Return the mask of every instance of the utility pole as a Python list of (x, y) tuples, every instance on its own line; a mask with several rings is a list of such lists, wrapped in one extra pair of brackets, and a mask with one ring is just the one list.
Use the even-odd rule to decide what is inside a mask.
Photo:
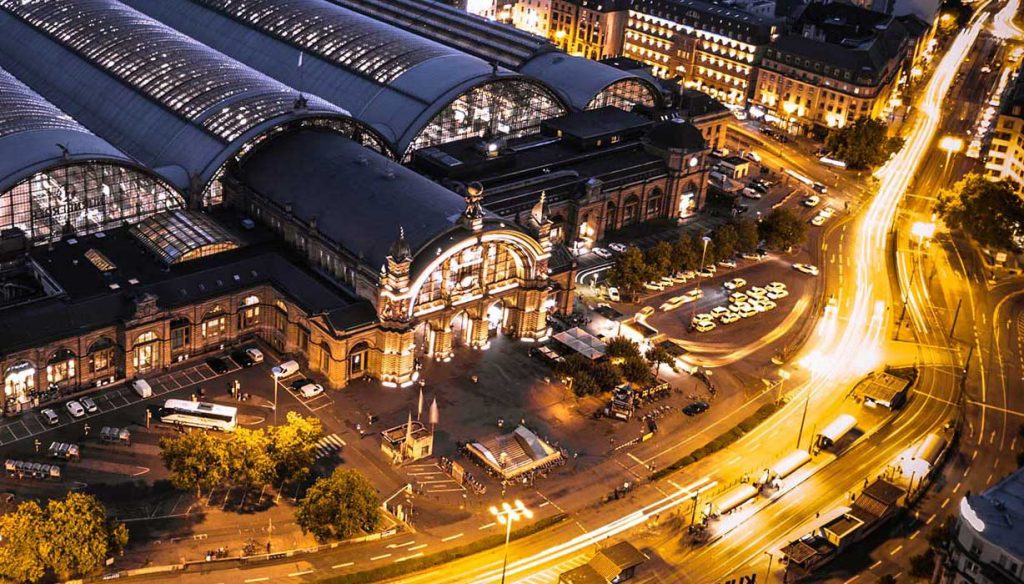
[(952, 323), (949, 334), (949, 339), (953, 339), (955, 327), (957, 323), (962, 304), (962, 298), (960, 298), (957, 305)]
[(806, 398), (802, 414), (796, 447), (799, 451), (802, 437), (802, 432), (804, 427), (809, 404), (810, 394), (810, 388), (808, 388), (808, 394)]
[(968, 373), (970, 361), (973, 354), (974, 348), (973, 343), (969, 348), (968, 354), (964, 362), (963, 369), (963, 373), (965, 380)]

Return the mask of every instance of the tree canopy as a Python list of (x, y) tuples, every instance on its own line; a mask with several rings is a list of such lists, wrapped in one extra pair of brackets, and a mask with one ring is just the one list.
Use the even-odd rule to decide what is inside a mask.
[(615, 286), (629, 293), (635, 293), (641, 289), (644, 283), (648, 281), (653, 274), (651, 267), (647, 264), (643, 252), (637, 248), (631, 246), (618, 256), (614, 264), (608, 271), (608, 281), (610, 285)]
[(1024, 203), (1015, 191), (1014, 185), (1008, 181), (993, 182), (972, 173), (957, 183), (952, 189), (940, 192), (936, 208), (948, 226), (962, 231), (984, 247), (1004, 250), (1021, 251), (1021, 232), (1024, 225)]
[(381, 522), (380, 499), (372, 484), (361, 474), (353, 470), (338, 468), (330, 476), (318, 479), (307, 492), (296, 514), (296, 521), (304, 533), (311, 533), (321, 541), (332, 538), (345, 539), (362, 532), (373, 532)]
[(866, 169), (881, 165), (887, 161), (889, 157), (903, 145), (904, 141), (902, 137), (891, 137), (887, 136), (888, 128), (883, 122), (866, 117), (862, 117), (845, 127), (831, 130), (826, 139), (826, 146), (831, 150), (833, 157), (845, 161), (848, 167), (852, 169)]
[(0, 531), (3, 535), (3, 541), (0, 545), (0, 575), (9, 580), (24, 582), (36, 582), (50, 574), (62, 581), (88, 574), (100, 567), (108, 557), (121, 552), (127, 544), (128, 533), (124, 525), (108, 521), (104, 506), (94, 496), (72, 492), (63, 499), (50, 500), (43, 509), (34, 500), (21, 503), (16, 510), (0, 517)]
[(288, 412), (285, 425), (269, 428), (270, 456), (274, 462), (277, 476), (289, 480), (300, 480), (306, 477), (316, 458), (316, 444), (324, 435), (322, 424), (319, 418), (312, 416), (306, 417), (294, 412)]
[(213, 489), (225, 479), (227, 472), (228, 449), (225, 440), (203, 432), (190, 432), (177, 437), (165, 437), (160, 440), (161, 458), (170, 475), (171, 485), (180, 490), (196, 489), (197, 498), (201, 495), (201, 489)]
[(761, 221), (759, 227), (760, 235), (768, 247), (775, 249), (786, 249), (793, 246), (802, 244), (806, 240), (808, 229), (807, 224), (791, 210), (784, 208), (777, 208)]

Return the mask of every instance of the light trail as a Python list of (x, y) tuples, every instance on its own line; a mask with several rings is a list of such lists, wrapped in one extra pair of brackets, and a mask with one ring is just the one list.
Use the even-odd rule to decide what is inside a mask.
[(1013, 22), (1019, 8), (1020, 0), (1009, 0), (1004, 8), (994, 15), (993, 20), (992, 32), (997, 38), (1004, 39), (1016, 39), (1024, 36), (1024, 30)]

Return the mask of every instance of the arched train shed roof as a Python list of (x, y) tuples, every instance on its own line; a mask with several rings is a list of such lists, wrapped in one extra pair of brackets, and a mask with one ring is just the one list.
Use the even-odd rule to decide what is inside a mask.
[(379, 141), (342, 109), (312, 96), (304, 107), (296, 107), (297, 92), (114, 0), (51, 0), (25, 3), (20, 0), (0, 0), (0, 64), (38, 93), (110, 143), (163, 176), (184, 192), (205, 188), (224, 163), (240, 152), (247, 143), (275, 128), (294, 122), (330, 120), (370, 143)]
[(44, 99), (8, 72), (0, 68), (0, 195), (21, 181), (49, 168), (80, 162), (102, 161), (134, 168), (149, 175), (148, 170), (104, 140), (96, 136), (72, 118)]
[(580, 110), (605, 104), (595, 102), (604, 90), (617, 83), (632, 81), (641, 84), (645, 102), (653, 105), (660, 101), (660, 92), (644, 77), (592, 60), (569, 55), (561, 51), (546, 39), (511, 27), (470, 14), (435, 0), (331, 0), (335, 3), (484, 59), (501, 64), (549, 86), (571, 107)]
[(310, 91), (350, 111), (354, 117), (375, 128), (399, 154), (405, 152), (434, 117), (459, 96), (479, 86), (492, 83), (531, 84), (557, 102), (558, 98), (540, 84), (506, 69), (496, 68), (482, 59), (345, 8), (319, 0), (125, 0), (129, 4), (176, 29), (291, 86)]

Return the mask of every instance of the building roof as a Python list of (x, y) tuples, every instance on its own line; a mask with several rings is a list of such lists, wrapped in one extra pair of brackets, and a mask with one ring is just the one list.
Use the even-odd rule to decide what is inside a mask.
[(623, 541), (603, 549), (597, 553), (590, 563), (597, 565), (602, 562), (606, 562), (612, 565), (618, 572), (612, 575), (617, 576), (619, 572), (623, 571), (631, 567), (637, 566), (646, 561), (648, 557), (628, 541)]
[(183, 210), (171, 210), (153, 215), (132, 226), (130, 230), (148, 250), (165, 263), (169, 265), (227, 250), (237, 248), (238, 244), (226, 230), (206, 215)]
[(238, 176), (245, 185), (283, 208), (289, 206), (294, 217), (305, 225), (314, 220), (319, 233), (375, 269), (382, 266), (401, 226), (413, 254), (440, 234), (453, 228), (466, 205), (463, 197), (378, 154), (369, 151), (343, 136), (314, 129), (309, 129), (280, 137), (254, 150), (241, 165)]
[(781, 19), (772, 18), (751, 13), (737, 7), (732, 7), (703, 0), (635, 0), (632, 9), (643, 14), (656, 14), (661, 18), (690, 27), (711, 30), (716, 34), (721, 35), (754, 45), (766, 44), (770, 41), (772, 28), (780, 23)]
[(102, 161), (136, 168), (141, 172), (149, 172), (127, 155), (94, 134), (29, 88), (8, 72), (0, 69), (0, 193), (5, 192), (19, 182), (44, 169), (83, 161)]
[(610, 135), (621, 135), (645, 129), (652, 125), (651, 120), (646, 117), (610, 106), (575, 112), (547, 120), (543, 123), (544, 129), (543, 133), (547, 135), (570, 135), (582, 141), (586, 141)]
[[(85, 236), (31, 249), (30, 256), (63, 293), (0, 309), (0, 353), (9, 353), (111, 325), (134, 316), (133, 299), (148, 294), (155, 295), (160, 309), (173, 309), (262, 284), (271, 284), (299, 307), (311, 314), (323, 314), (338, 330), (376, 322), (376, 311), (368, 302), (354, 298), (295, 262), (274, 242), (263, 242), (180, 264), (166, 266), (152, 257), (124, 227), (99, 234)], [(91, 249), (97, 251), (114, 266), (112, 270), (101, 271), (86, 255)]]
[(311, 96), (301, 108), (296, 102), (297, 92), (114, 0), (55, 0), (27, 3), (16, 0), (0, 0), (0, 64), (39, 94), (122, 151), (167, 178), (182, 191), (204, 187), (226, 161), (236, 155), (246, 142), (282, 124), (308, 118), (333, 119), (354, 131), (358, 126), (343, 109)]
[(558, 49), (546, 39), (457, 9), (436, 0), (332, 0), (335, 2), (401, 28), (519, 72), (542, 82), (552, 89), (570, 106), (577, 109), (584, 109), (604, 90), (617, 82), (635, 80), (643, 84), (652, 100), (656, 102), (660, 99), (660, 93), (646, 77), (591, 60), (568, 55)]
[(647, 139), (653, 146), (663, 149), (677, 149), (685, 151), (698, 151), (707, 149), (707, 144), (701, 132), (691, 123), (678, 118), (674, 118), (661, 123), (654, 127), (647, 135)]
[(1024, 540), (1021, 536), (1021, 527), (1024, 523), (1024, 469), (1019, 469), (979, 495), (972, 495), (968, 493), (961, 505), (960, 514), (962, 521), (967, 521), (980, 536), (1018, 558), (1024, 558)]
[(589, 564), (584, 564), (563, 573), (559, 576), (558, 584), (608, 584), (609, 580), (600, 574), (594, 567)]
[[(435, 116), (463, 94), (489, 83), (530, 85), (532, 90), (547, 93), (554, 102), (559, 100), (544, 87), (509, 70), (495, 67), (479, 58), (348, 9), (320, 0), (190, 0), (125, 0), (132, 5), (176, 29), (284, 83), (319, 96), (343, 108), (383, 136), (394, 151), (403, 154)], [(302, 52), (302, 66), (297, 63)]]

